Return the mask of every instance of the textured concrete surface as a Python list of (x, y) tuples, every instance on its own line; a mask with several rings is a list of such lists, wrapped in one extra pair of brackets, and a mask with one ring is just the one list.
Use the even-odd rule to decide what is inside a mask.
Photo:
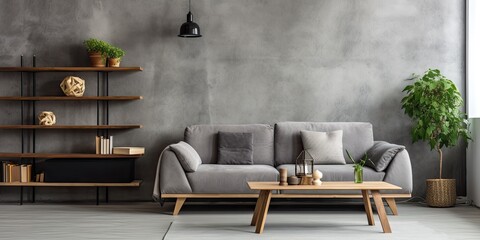
[(382, 233), (382, 228), (376, 213), (374, 213), (375, 226), (368, 226), (363, 206), (359, 205), (323, 205), (288, 203), (273, 203), (270, 207), (263, 234), (259, 235), (254, 233), (255, 227), (249, 225), (254, 207), (254, 202), (248, 205), (226, 204), (194, 205), (187, 202), (179, 216), (172, 216), (173, 204), (169, 203), (162, 207), (155, 203), (129, 204), (117, 204), (94, 206), (90, 205), (40, 204), (19, 206), (0, 204), (0, 228), (2, 239), (34, 239), (38, 240), (91, 239), (150, 239), (192, 239), (196, 240), (229, 239), (284, 239), (288, 240), (295, 239), (326, 239), (393, 240), (397, 239), (476, 240), (480, 232), (480, 210), (470, 206), (458, 206), (454, 208), (442, 209), (430, 208), (417, 203), (398, 204), (399, 216), (388, 215), (392, 233), (387, 236)]
[(466, 162), (467, 170), (467, 193), (468, 199), (472, 201), (475, 206), (480, 207), (480, 177), (478, 173), (480, 170), (480, 165), (479, 161), (480, 157), (480, 119), (471, 119), (472, 122), (471, 127), (472, 137), (474, 142), (469, 145), (467, 151), (467, 164)]
[[(145, 70), (139, 73), (112, 73), (111, 77), (111, 95), (144, 95), (144, 100), (124, 104), (115, 102), (111, 107), (111, 123), (143, 123), (144, 129), (115, 133), (117, 145), (144, 145), (147, 150), (146, 156), (137, 161), (137, 177), (146, 180), (140, 189), (111, 189), (111, 200), (149, 200), (152, 192), (155, 165), (160, 152), (167, 144), (182, 140), (184, 126), (201, 123), (274, 123), (280, 121), (368, 121), (373, 123), (375, 138), (406, 145), (410, 153), (414, 170), (415, 195), (424, 195), (424, 179), (438, 176), (437, 155), (422, 143), (412, 145), (409, 133), (410, 121), (400, 109), (401, 92), (411, 73), (420, 73), (429, 68), (439, 68), (464, 91), (464, 27), (465, 7), (463, 1), (369, 0), (263, 0), (193, 0), (192, 11), (204, 37), (197, 39), (184, 39), (176, 37), (179, 27), (186, 17), (187, 1), (147, 0), (141, 1), (113, 0), (96, 1), (24, 0), (2, 0), (0, 4), (0, 66), (14, 66), (19, 64), (19, 56), (23, 54), (29, 59), (34, 54), (38, 55), (38, 66), (88, 65), (87, 55), (81, 43), (85, 38), (94, 37), (106, 40), (125, 49), (127, 53), (122, 64), (143, 66)], [(38, 151), (93, 151), (95, 132), (64, 131), (38, 133)], [(95, 103), (39, 103), (37, 110), (52, 110), (57, 114), (59, 124), (95, 124)], [(460, 147), (445, 152), (445, 176), (458, 178), (459, 194), (465, 194), (465, 151)], [(38, 189), (37, 200), (60, 200), (90, 199), (94, 197), (94, 189)], [(58, 84), (66, 74), (40, 73), (38, 77), (38, 94), (61, 94)], [(3, 73), (0, 77), (0, 95), (19, 95), (19, 74)], [(20, 122), (19, 103), (0, 102), (1, 115), (0, 124), (13, 124)], [(20, 151), (20, 133), (12, 131), (1, 131), (0, 151)], [(87, 95), (95, 95), (95, 73), (81, 73), (77, 75), (87, 79)], [(18, 189), (0, 188), (0, 201), (16, 200)]]

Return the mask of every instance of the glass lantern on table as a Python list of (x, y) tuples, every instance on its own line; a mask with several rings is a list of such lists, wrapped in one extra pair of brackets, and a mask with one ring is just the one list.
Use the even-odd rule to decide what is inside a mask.
[(310, 153), (307, 150), (303, 150), (298, 156), (296, 159), (295, 170), (295, 175), (299, 178), (301, 178), (300, 184), (303, 185), (311, 185), (313, 180), (314, 162), (314, 160)]

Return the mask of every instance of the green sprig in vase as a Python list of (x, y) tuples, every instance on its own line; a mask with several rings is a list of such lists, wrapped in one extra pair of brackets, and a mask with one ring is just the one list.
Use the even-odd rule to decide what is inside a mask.
[(347, 150), (346, 151), (347, 155), (352, 162), (353, 162), (354, 174), (354, 182), (357, 183), (363, 183), (363, 168), (365, 165), (367, 161), (370, 161), (374, 166), (374, 164), (368, 157), (366, 152), (363, 158), (362, 158), (357, 162), (355, 162), (355, 161)]

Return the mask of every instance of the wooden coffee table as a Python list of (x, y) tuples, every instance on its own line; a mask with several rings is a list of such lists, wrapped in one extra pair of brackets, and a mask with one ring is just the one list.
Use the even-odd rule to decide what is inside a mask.
[(278, 182), (248, 182), (248, 186), (253, 190), (260, 190), (260, 192), (256, 205), (251, 224), (252, 226), (256, 226), (256, 233), (260, 234), (263, 232), (273, 190), (358, 190), (362, 192), (363, 200), (369, 226), (370, 225), (374, 225), (374, 221), (372, 208), (370, 200), (369, 190), (373, 198), (384, 233), (391, 233), (391, 229), (387, 217), (381, 194), (380, 195), (379, 190), (398, 190), (402, 188), (386, 182), (376, 181), (371, 181), (362, 183), (346, 182), (323, 182), (321, 186), (307, 185), (296, 185), (280, 186)]

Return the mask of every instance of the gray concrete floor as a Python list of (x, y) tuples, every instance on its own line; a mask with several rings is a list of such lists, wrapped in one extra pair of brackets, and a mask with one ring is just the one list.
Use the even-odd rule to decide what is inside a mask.
[[(220, 239), (225, 237), (224, 227), (230, 224), (238, 226), (239, 232), (235, 232), (235, 228), (228, 229), (229, 238), (238, 235), (239, 239), (282, 239), (277, 234), (288, 233), (290, 225), (295, 236), (326, 233), (339, 234), (333, 230), (342, 228), (340, 233), (345, 234), (354, 233), (356, 239), (372, 239), (370, 233), (378, 233), (382, 229), (376, 216), (376, 226), (372, 227), (366, 226), (366, 218), (361, 205), (314, 205), (310, 203), (273, 203), (268, 216), (264, 235), (260, 236), (255, 235), (248, 225), (253, 209), (253, 203), (186, 203), (179, 216), (174, 217), (169, 215), (173, 208), (173, 203), (168, 203), (163, 207), (155, 203), (129, 203), (101, 205), (63, 204), (27, 204), (22, 206), (11, 204), (0, 205), (0, 239), (164, 239), (188, 239), (187, 235), (182, 235), (182, 226), (187, 227), (200, 223), (208, 229), (209, 238), (213, 240), (217, 234)], [(469, 206), (458, 206), (454, 208), (438, 209), (430, 208), (418, 203), (399, 204), (399, 216), (389, 215), (393, 231), (392, 235), (388, 236), (381, 234), (373, 235), (385, 239), (406, 239), (411, 233), (401, 227), (403, 223), (418, 223), (436, 233), (442, 234), (443, 239), (480, 239), (480, 209)], [(201, 240), (201, 233), (190, 230), (190, 235)], [(301, 227), (301, 231), (296, 232), (295, 228)]]

